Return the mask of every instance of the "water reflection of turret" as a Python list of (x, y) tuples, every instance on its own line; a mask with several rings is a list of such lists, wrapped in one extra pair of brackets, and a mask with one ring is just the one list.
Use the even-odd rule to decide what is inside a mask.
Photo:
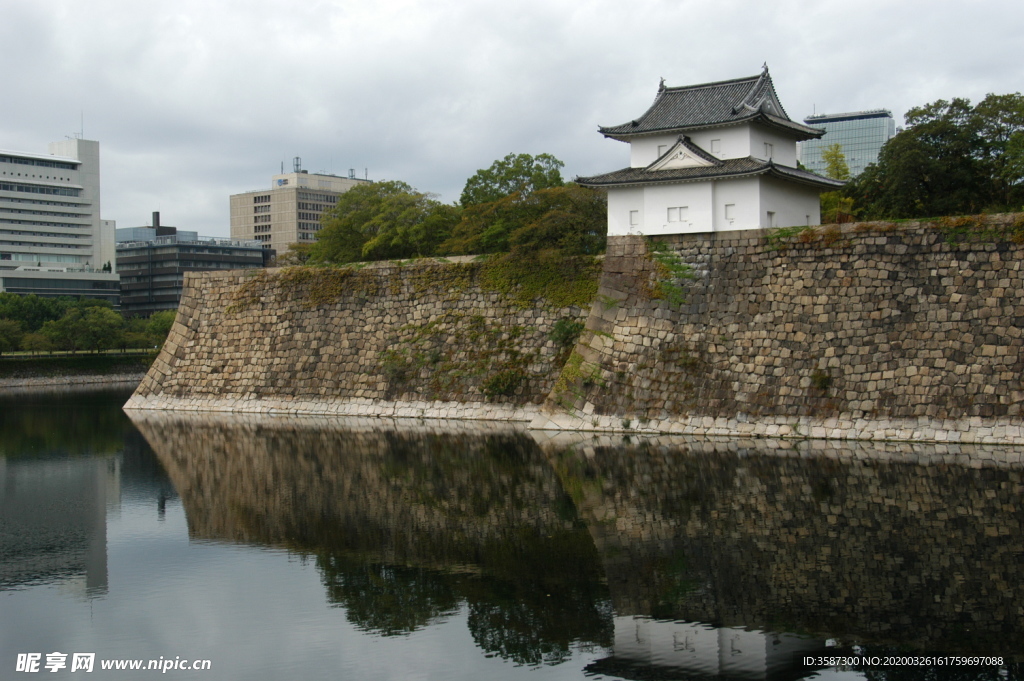
[(1024, 487), (1019, 453), (975, 447), (715, 440), (684, 438), (636, 439), (558, 436), (542, 444), (587, 523), (603, 560), (617, 614), (703, 622), (765, 630), (810, 632), (853, 642), (1000, 655), (1024, 653), (1020, 593), (1024, 552), (1020, 500)]
[(747, 630), (739, 627), (714, 627), (706, 624), (636, 617), (621, 616), (615, 618), (615, 633), (613, 655), (588, 665), (587, 672), (626, 679), (677, 678), (692, 679), (728, 679), (738, 681), (790, 681), (810, 675), (816, 669), (805, 665), (800, 661), (804, 655), (819, 654), (826, 650), (823, 641), (805, 636)]
[(466, 608), (470, 631), (482, 650), (522, 664), (557, 663), (579, 646), (610, 645), (613, 628), (602, 567), (591, 539), (559, 481), (532, 439), (518, 431), (449, 424), (398, 427), (378, 418), (364, 421), (302, 418), (132, 413), (132, 417), (165, 467), (183, 499), (191, 538), (277, 546), (316, 560), (329, 602), (344, 608), (348, 619), (361, 629), (381, 635), (405, 634)]

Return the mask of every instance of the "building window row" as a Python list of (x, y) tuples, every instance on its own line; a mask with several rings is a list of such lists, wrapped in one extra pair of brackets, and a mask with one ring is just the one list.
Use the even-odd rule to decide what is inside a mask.
[(254, 223), (258, 224), (267, 223), (271, 223), (271, 215), (255, 215), (254, 218)]
[(299, 201), (313, 201), (330, 205), (334, 205), (338, 200), (337, 196), (304, 192), (299, 192), (297, 193)]
[[(0, 205), (15, 204), (13, 203), (27, 204), (35, 206), (58, 206), (74, 208), (82, 208), (84, 204), (72, 202), (55, 201), (36, 199), (5, 197), (0, 197)], [(77, 214), (74, 216), (88, 217), (88, 214)]]
[(0, 211), (7, 213), (33, 215), (52, 217), (58, 217), (77, 218), (88, 219), (89, 216), (79, 213), (71, 213), (42, 210), (30, 210), (10, 208), (0, 206)]
[[(70, 178), (60, 177), (54, 176), (52, 177), (48, 175), (47, 176), (25, 173), (16, 173), (12, 172), (8, 174), (12, 177), (21, 177), (34, 179), (60, 181), (70, 181)], [(7, 176), (8, 172), (4, 170), (1, 174)]]
[(272, 226), (268, 224), (266, 225), (254, 225), (254, 233), (259, 233), (270, 232), (272, 227)]
[(35, 220), (23, 220), (0, 218), (0, 223), (5, 224), (28, 225), (47, 227), (54, 227), (80, 229), (91, 229), (91, 224), (50, 222)]
[(0, 241), (0, 245), (26, 247), (54, 248), (71, 249), (77, 249), (90, 248), (91, 244), (78, 245), (54, 243), (39, 243), (20, 241)]
[(321, 216), (317, 213), (299, 212), (298, 215), (299, 220), (314, 220), (318, 221)]
[(82, 190), (74, 188), (52, 187), (33, 185), (27, 185), (4, 182), (0, 182), (0, 191), (11, 191), (55, 195), (70, 196), (79, 197)]
[(28, 165), (42, 167), (48, 167), (67, 170), (76, 170), (78, 165), (74, 163), (37, 159), (0, 155), (0, 163), (9, 163), (23, 165)]
[(264, 204), (262, 205), (258, 205), (254, 206), (254, 213), (258, 214), (263, 213), (268, 213), (272, 207), (268, 204)]
[(0, 230), (0, 234), (6, 235), (26, 237), (41, 237), (50, 238), (73, 239), (92, 239), (92, 234), (74, 234), (52, 233), (33, 231), (11, 230)]
[(39, 254), (11, 253), (0, 253), (0, 260), (27, 262), (34, 262), (32, 263), (42, 262), (74, 264), (81, 263), (83, 260), (81, 256), (54, 255), (49, 254), (45, 255)]
[(257, 204), (268, 203), (272, 200), (270, 195), (260, 195), (253, 197), (253, 202)]

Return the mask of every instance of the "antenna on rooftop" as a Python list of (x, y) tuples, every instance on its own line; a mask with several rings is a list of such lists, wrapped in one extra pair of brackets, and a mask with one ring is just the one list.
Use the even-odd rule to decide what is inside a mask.
[(293, 160), (293, 172), (297, 173), (301, 172), (301, 157), (297, 156)]

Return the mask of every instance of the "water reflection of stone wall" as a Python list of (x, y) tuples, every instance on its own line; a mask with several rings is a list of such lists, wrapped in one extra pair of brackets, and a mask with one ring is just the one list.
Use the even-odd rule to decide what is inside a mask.
[(565, 660), (578, 645), (610, 645), (613, 630), (606, 587), (594, 543), (536, 443), (523, 433), (497, 427), (452, 429), (452, 424), (396, 427), (384, 419), (371, 420), (197, 415), (133, 412), (131, 416), (165, 466), (181, 496), (192, 538), (278, 546), (315, 559), (329, 602), (345, 608), (348, 619), (361, 629), (384, 635), (406, 634), (466, 608), (470, 632), (482, 650), (522, 664), (552, 664)]
[(1020, 650), (1024, 632), (1024, 605), (1019, 588), (1024, 572), (1024, 514), (1019, 504), (1024, 492), (1021, 464), (981, 464), (1001, 457), (998, 452), (866, 444), (818, 447), (774, 442), (664, 439), (621, 446), (621, 441), (580, 440), (570, 447), (553, 442), (545, 446), (591, 531), (604, 561), (614, 605), (620, 614), (638, 614), (789, 631), (804, 631), (861, 640), (1004, 654)]
[[(371, 548), (389, 560), (439, 562), (466, 558), (460, 550), (525, 529), (549, 534), (574, 528), (573, 509), (558, 480), (529, 437), (514, 431), (401, 431), (378, 428), (344, 429), (325, 420), (187, 416), (133, 415), (133, 419), (167, 469), (185, 504), (192, 537), (301, 546), (307, 534), (330, 530), (332, 540), (354, 550)], [(325, 537), (308, 537), (314, 545)]]

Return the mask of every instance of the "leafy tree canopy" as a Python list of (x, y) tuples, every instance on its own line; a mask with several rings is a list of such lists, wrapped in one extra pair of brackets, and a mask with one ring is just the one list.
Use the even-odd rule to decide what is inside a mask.
[(125, 324), (124, 319), (109, 307), (100, 305), (73, 306), (58, 320), (45, 322), (41, 331), (57, 349), (76, 351), (81, 350), (100, 351), (118, 346), (121, 342), (121, 334)]
[(533, 251), (557, 249), (568, 255), (597, 254), (603, 250), (607, 234), (606, 193), (571, 184), (536, 190), (527, 194), (516, 191), (495, 201), (474, 205), (463, 210), (461, 220), (452, 230), (452, 237), (442, 244), (439, 250), (446, 254), (474, 254), (516, 251)]
[(420, 193), (404, 182), (396, 181), (386, 181), (359, 185), (343, 194), (335, 206), (324, 213), (317, 241), (307, 248), (308, 262), (312, 264), (347, 263), (369, 260), (412, 257), (432, 255), (440, 242), (447, 238), (451, 227), (458, 220), (458, 208), (440, 203), (429, 195)]
[(850, 180), (850, 171), (841, 144), (834, 143), (822, 150), (822, 157), (826, 164), (826, 176), (833, 179), (845, 181)]
[(515, 192), (526, 194), (539, 189), (563, 186), (560, 170), (565, 164), (550, 154), (540, 154), (536, 156), (509, 153), (504, 159), (494, 161), (489, 168), (479, 170), (468, 179), (460, 198), (460, 203), (464, 207), (497, 201)]
[(8, 319), (0, 319), (0, 356), (5, 352), (16, 350), (21, 342), (23, 335), (22, 325), (18, 322)]
[(941, 100), (909, 110), (905, 118), (908, 127), (886, 143), (880, 154), (878, 163), (870, 166), (843, 191), (862, 207), (866, 218), (910, 218), (975, 213), (990, 210), (1019, 209), (1024, 197), (1024, 97), (1015, 93), (1007, 95), (990, 94), (973, 108), (969, 99)]

